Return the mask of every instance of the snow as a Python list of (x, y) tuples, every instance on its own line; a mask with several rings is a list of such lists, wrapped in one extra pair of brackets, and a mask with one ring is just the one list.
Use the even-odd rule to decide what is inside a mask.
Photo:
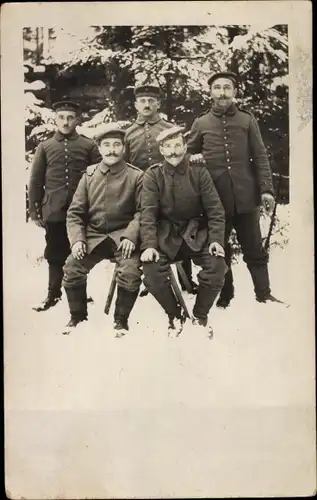
[[(310, 442), (305, 436), (313, 417), (306, 408), (309, 399), (306, 352), (291, 326), (292, 305), (260, 304), (255, 301), (250, 277), (241, 259), (233, 266), (236, 296), (227, 310), (214, 308), (210, 316), (214, 329), (214, 340), (209, 340), (188, 321), (179, 339), (167, 339), (167, 319), (151, 295), (138, 299), (130, 319), (130, 332), (125, 338), (115, 339), (111, 330), (112, 312), (107, 317), (103, 312), (113, 266), (105, 260), (89, 274), (88, 291), (94, 298), (94, 304), (89, 305), (89, 321), (84, 323), (69, 337), (60, 334), (69, 317), (66, 298), (48, 312), (36, 313), (30, 308), (44, 297), (46, 289), (46, 262), (37, 258), (44, 243), (44, 231), (29, 223), (20, 239), (26, 242), (25, 275), (19, 286), (18, 294), (7, 307), (15, 314), (6, 343), (6, 381), (8, 385), (6, 410), (9, 417), (6, 432), (11, 445), (7, 463), (9, 478), (11, 464), (20, 471), (20, 483), (24, 484), (23, 495), (28, 498), (64, 498), (89, 497), (209, 496), (257, 494), (271, 495), (303, 493), (300, 486), (310, 484), (311, 472), (302, 456), (309, 458)], [(271, 249), (270, 268), (273, 293), (281, 299), (291, 303), (292, 296), (287, 278), (291, 263), (290, 247), (283, 245)], [(194, 297), (184, 294), (188, 308), (192, 309)], [(281, 211), (287, 214), (289, 209), (282, 206)]]

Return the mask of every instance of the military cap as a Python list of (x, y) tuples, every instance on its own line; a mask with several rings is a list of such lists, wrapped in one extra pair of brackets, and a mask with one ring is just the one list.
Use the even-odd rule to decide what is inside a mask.
[(94, 137), (94, 138), (98, 144), (101, 140), (106, 137), (120, 137), (124, 143), (126, 134), (125, 130), (121, 128), (117, 122), (110, 122), (112, 123), (103, 124), (98, 127), (97, 128)]
[(64, 110), (73, 111), (79, 112), (80, 108), (79, 104), (76, 103), (71, 101), (65, 100), (64, 101), (60, 101), (53, 104), (52, 107), (54, 111)]
[(140, 85), (136, 87), (135, 87), (134, 91), (135, 97), (144, 96), (149, 96), (158, 98), (158, 99), (162, 97), (161, 91), (160, 87), (159, 87), (155, 85), (150, 85), (144, 84), (146, 85)]
[(183, 133), (185, 129), (184, 127), (176, 126), (163, 130), (157, 137), (156, 140), (158, 144), (160, 144), (167, 139), (173, 138), (173, 137)]
[(234, 83), (237, 88), (238, 84), (238, 76), (236, 73), (228, 71), (223, 71), (225, 72), (218, 72), (211, 75), (208, 80), (207, 83), (208, 83), (210, 87), (214, 81), (219, 78), (226, 78), (230, 79)]

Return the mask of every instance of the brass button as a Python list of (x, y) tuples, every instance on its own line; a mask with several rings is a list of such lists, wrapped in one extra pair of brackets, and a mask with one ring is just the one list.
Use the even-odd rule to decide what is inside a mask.
[(226, 161), (229, 163), (230, 161), (230, 159), (228, 157)]
[(231, 166), (228, 166), (228, 170), (231, 170)]
[(226, 154), (229, 155), (230, 154), (228, 150), (226, 150)]
[(70, 183), (66, 182), (66, 186), (70, 185), (68, 184)]
[(227, 140), (227, 136), (224, 136), (224, 140)]

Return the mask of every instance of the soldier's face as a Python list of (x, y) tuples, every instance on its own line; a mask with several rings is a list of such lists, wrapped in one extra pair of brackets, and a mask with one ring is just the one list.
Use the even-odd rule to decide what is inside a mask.
[(66, 111), (61, 110), (56, 112), (55, 121), (57, 128), (60, 132), (61, 133), (65, 135), (71, 134), (79, 123), (79, 119), (75, 111)]
[(161, 143), (160, 147), (160, 151), (166, 161), (175, 167), (182, 161), (187, 150), (187, 147), (185, 143), (181, 134), (180, 134), (172, 138), (167, 139)]
[(104, 162), (108, 166), (112, 166), (121, 161), (124, 155), (125, 149), (124, 145), (121, 139), (108, 137), (102, 139), (99, 145), (99, 150)]
[(220, 107), (225, 109), (229, 107), (232, 103), (235, 96), (237, 92), (234, 84), (232, 80), (228, 78), (217, 78), (212, 84), (210, 89), (212, 98), (215, 103)]
[(152, 116), (155, 116), (159, 110), (160, 106), (160, 102), (157, 98), (149, 96), (139, 96), (138, 98), (137, 96), (135, 103), (135, 107), (139, 115), (144, 118), (148, 118)]

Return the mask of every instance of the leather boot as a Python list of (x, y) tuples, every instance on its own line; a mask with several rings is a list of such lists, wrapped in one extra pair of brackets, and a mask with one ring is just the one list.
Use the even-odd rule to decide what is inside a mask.
[(37, 306), (33, 307), (33, 311), (34, 310), (38, 312), (45, 311), (56, 305), (60, 301), (62, 293), (61, 290), (61, 285), (63, 277), (63, 270), (62, 266), (54, 264), (49, 264), (49, 273), (48, 288), (48, 292), (47, 296), (44, 301), (43, 301)]
[(203, 286), (200, 284), (199, 286), (195, 303), (193, 310), (193, 317), (205, 320), (206, 319), (211, 308), (219, 292), (219, 289), (213, 289), (209, 287)]
[(117, 337), (120, 337), (126, 334), (129, 329), (128, 324), (128, 319), (132, 309), (138, 296), (138, 290), (132, 292), (118, 286), (117, 291), (117, 295), (115, 307), (114, 318), (114, 329)]
[(159, 303), (169, 317), (170, 318), (181, 318), (181, 308), (176, 299), (174, 293), (170, 284), (159, 289), (150, 289), (150, 292)]
[(67, 296), (71, 318), (76, 324), (87, 319), (87, 301), (86, 284), (74, 287), (65, 287), (65, 291)]
[(271, 295), (270, 283), (269, 278), (268, 268), (267, 264), (254, 265), (248, 264), (247, 266), (251, 275), (254, 286), (255, 295), (258, 301), (262, 302)]
[(225, 308), (229, 306), (230, 302), (234, 297), (234, 292), (233, 277), (232, 270), (233, 269), (229, 268), (225, 276), (225, 281), (219, 297), (215, 306)]

